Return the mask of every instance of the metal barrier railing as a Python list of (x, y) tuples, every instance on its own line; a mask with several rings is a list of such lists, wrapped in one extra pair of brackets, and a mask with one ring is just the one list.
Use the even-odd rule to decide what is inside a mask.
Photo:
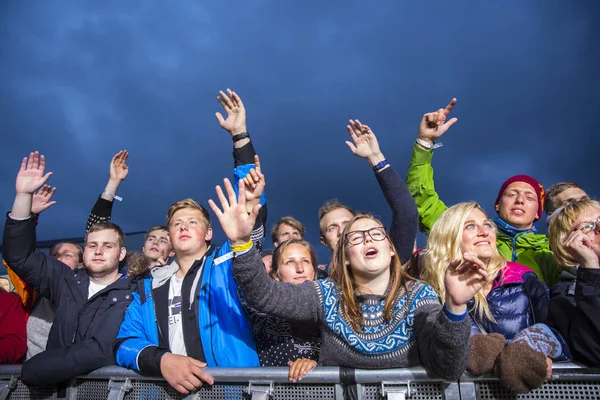
[(347, 398), (361, 400), (388, 399), (392, 400), (409, 399), (421, 400), (514, 399), (600, 399), (600, 369), (585, 368), (574, 364), (557, 364), (553, 371), (552, 380), (540, 388), (526, 395), (516, 395), (508, 391), (497, 378), (491, 376), (473, 377), (466, 375), (458, 382), (449, 382), (429, 377), (422, 368), (413, 368), (378, 370), (359, 370), (334, 367), (320, 367), (310, 372), (298, 383), (289, 383), (288, 378), (288, 368), (265, 367), (261, 368), (207, 368), (206, 372), (215, 377), (215, 385), (202, 387), (194, 393), (187, 396), (180, 395), (161, 378), (143, 376), (133, 371), (115, 366), (105, 367), (83, 376), (77, 377), (62, 388), (29, 388), (19, 381), (20, 365), (0, 366), (0, 400), (10, 400), (83, 399), (87, 400), (104, 399), (118, 400), (159, 399), (233, 399), (338, 400)]

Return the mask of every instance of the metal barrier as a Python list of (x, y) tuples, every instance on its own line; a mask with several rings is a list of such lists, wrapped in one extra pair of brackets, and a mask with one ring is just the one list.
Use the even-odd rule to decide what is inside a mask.
[(20, 365), (0, 366), (0, 400), (51, 399), (119, 400), (164, 399), (227, 399), (338, 400), (348, 398), (360, 400), (401, 399), (427, 400), (510, 399), (600, 399), (600, 369), (592, 369), (570, 364), (555, 364), (552, 380), (540, 388), (526, 395), (515, 395), (506, 390), (499, 380), (491, 376), (473, 377), (466, 375), (458, 382), (451, 383), (429, 377), (422, 368), (414, 368), (379, 370), (358, 370), (334, 367), (320, 367), (310, 372), (298, 383), (289, 383), (288, 378), (288, 368), (207, 368), (206, 372), (215, 377), (215, 385), (202, 387), (194, 393), (187, 396), (180, 395), (162, 379), (144, 376), (129, 370), (114, 366), (101, 368), (87, 375), (78, 377), (62, 388), (51, 388), (33, 389), (23, 385), (19, 379)]

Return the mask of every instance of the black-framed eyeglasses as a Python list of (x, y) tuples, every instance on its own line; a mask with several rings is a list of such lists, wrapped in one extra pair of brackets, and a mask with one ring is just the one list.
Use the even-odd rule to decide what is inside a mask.
[(600, 217), (599, 217), (594, 221), (585, 221), (578, 225), (576, 229), (579, 230), (585, 234), (596, 230), (600, 221)]
[(346, 238), (349, 244), (353, 245), (357, 245), (364, 242), (367, 232), (372, 240), (376, 241), (380, 241), (384, 240), (387, 236), (385, 228), (381, 227), (375, 227), (365, 230), (358, 230), (349, 232), (346, 234)]

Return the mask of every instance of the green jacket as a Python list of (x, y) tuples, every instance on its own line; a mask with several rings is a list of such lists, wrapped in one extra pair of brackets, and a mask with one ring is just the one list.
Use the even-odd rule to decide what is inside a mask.
[[(426, 150), (415, 144), (406, 180), (406, 184), (417, 205), (419, 216), (419, 224), (421, 232), (428, 235), (434, 223), (444, 211), (448, 208), (439, 197), (435, 190), (432, 163), (433, 150)], [(517, 236), (515, 241), (516, 255), (513, 260), (513, 239), (501, 232), (497, 232), (497, 246), (499, 251), (506, 259), (526, 266), (535, 271), (539, 279), (550, 286), (557, 282), (561, 271), (556, 264), (556, 260), (550, 249), (546, 235), (529, 232)]]

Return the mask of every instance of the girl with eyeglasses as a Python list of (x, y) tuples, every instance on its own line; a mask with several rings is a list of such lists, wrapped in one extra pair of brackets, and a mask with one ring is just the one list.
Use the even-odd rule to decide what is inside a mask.
[(556, 210), (549, 219), (549, 236), (550, 246), (556, 257), (559, 265), (565, 268), (558, 283), (551, 288), (550, 319), (555, 327), (566, 337), (574, 356), (575, 360), (593, 367), (600, 367), (600, 202), (588, 199), (574, 202)]
[(469, 351), (470, 322), (467, 317), (467, 303), (488, 279), (483, 263), (472, 260), (453, 262), (445, 277), (446, 296), (441, 303), (432, 287), (409, 277), (404, 271), (394, 247), (380, 221), (367, 214), (358, 214), (346, 225), (336, 247), (329, 278), (295, 285), (271, 280), (266, 273), (258, 251), (253, 247), (250, 236), (259, 207), (249, 214), (245, 210), (244, 190), (240, 190), (238, 201), (229, 181), (225, 179), (226, 197), (221, 188), (216, 187), (222, 210), (211, 200), (209, 202), (230, 242), (234, 253), (233, 270), (236, 281), (250, 304), (265, 313), (294, 322), (319, 324), (322, 340), (319, 364), (357, 368), (399, 368), (422, 364), (429, 372), (447, 380), (457, 380), (465, 370)]
[(482, 263), (487, 271), (488, 279), (484, 286), (468, 304), (472, 339), (468, 371), (475, 376), (496, 370), (507, 387), (516, 393), (526, 393), (540, 386), (552, 376), (552, 359), (563, 361), (569, 359), (568, 348), (559, 334), (546, 325), (550, 297), (547, 286), (539, 280), (534, 271), (522, 265), (508, 261), (499, 253), (496, 243), (496, 227), (477, 202), (465, 202), (453, 206), (446, 210), (434, 224), (428, 237), (421, 279), (432, 285), (442, 299), (445, 295), (444, 278), (448, 267), (454, 260), (472, 259)]

